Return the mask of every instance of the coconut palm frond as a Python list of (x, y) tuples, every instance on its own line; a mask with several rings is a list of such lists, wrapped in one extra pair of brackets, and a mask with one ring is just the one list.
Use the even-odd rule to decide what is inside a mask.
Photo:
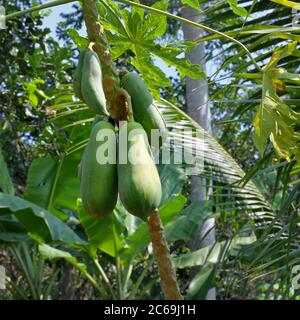
[[(190, 142), (190, 135), (186, 136), (184, 131), (188, 128), (199, 131), (201, 138), (194, 138), (193, 143), (198, 144), (203, 151), (200, 158), (190, 149), (192, 154), (197, 160), (204, 163), (197, 175), (204, 177), (213, 182), (210, 186), (214, 190), (210, 196), (215, 204), (216, 213), (222, 212), (229, 216), (238, 217), (236, 221), (243, 221), (242, 217), (249, 217), (251, 222), (240, 227), (239, 233), (254, 231), (257, 236), (257, 241), (242, 250), (239, 257), (252, 253), (256, 258), (249, 271), (249, 277), (259, 277), (265, 274), (266, 266), (273, 271), (289, 272), (290, 268), (299, 260), (299, 251), (300, 237), (296, 235), (298, 229), (295, 225), (295, 216), (299, 206), (299, 181), (295, 178), (299, 173), (299, 166), (294, 162), (293, 169), (289, 170), (295, 181), (293, 190), (282, 204), (280, 210), (275, 210), (252, 180), (248, 178), (246, 184), (242, 183), (245, 173), (223, 147), (197, 123), (177, 107), (162, 99), (157, 104), (163, 114), (170, 132), (170, 138), (181, 136), (182, 140)], [(258, 177), (277, 168), (281, 168), (290, 164), (285, 162), (280, 166), (269, 167), (255, 172)], [(285, 221), (282, 211), (290, 210), (290, 221)], [(257, 252), (264, 250), (264, 254), (257, 255)], [(278, 256), (278, 249), (281, 254)], [(284, 177), (289, 180), (293, 179)]]
[[(232, 197), (238, 199), (236, 209), (239, 210), (239, 206), (243, 203), (244, 209), (246, 208), (258, 215), (267, 216), (272, 216), (273, 210), (264, 197), (253, 182), (249, 181), (245, 186), (240, 186), (240, 180), (245, 176), (244, 172), (235, 161), (213, 137), (209, 134), (196, 122), (177, 107), (165, 100), (160, 100), (157, 104), (163, 115), (169, 130), (169, 139), (176, 141), (176, 138), (183, 141), (183, 144), (195, 144), (190, 146), (190, 152), (195, 157), (198, 162), (204, 161), (204, 166), (199, 166), (199, 175), (205, 177), (214, 181), (213, 188), (219, 188), (227, 192), (227, 201), (232, 201)], [(190, 136), (185, 134), (186, 129), (197, 131), (200, 137), (195, 137), (191, 143)], [(200, 156), (196, 154), (195, 150), (200, 150)]]

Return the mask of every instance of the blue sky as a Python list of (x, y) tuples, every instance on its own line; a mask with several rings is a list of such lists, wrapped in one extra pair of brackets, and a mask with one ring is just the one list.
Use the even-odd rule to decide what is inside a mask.
[[(72, 3), (68, 3), (70, 4), (66, 4), (55, 7), (49, 9), (47, 10), (51, 10), (51, 14), (48, 16), (44, 18), (44, 20), (45, 26), (49, 27), (52, 31), (52, 34), (55, 38), (55, 30), (58, 23), (61, 19), (60, 15), (63, 11), (64, 13), (71, 12), (72, 12)], [(50, 2), (54, 1), (52, 0), (44, 0), (42, 4)]]

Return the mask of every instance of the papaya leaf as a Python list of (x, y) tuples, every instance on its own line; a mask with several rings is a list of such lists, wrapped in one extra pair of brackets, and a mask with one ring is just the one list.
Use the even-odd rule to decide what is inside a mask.
[(46, 241), (56, 241), (74, 244), (83, 245), (87, 243), (78, 237), (76, 233), (63, 222), (46, 210), (40, 207), (35, 204), (15, 196), (0, 193), (0, 215), (6, 215), (10, 214), (15, 216), (20, 223), (32, 234), (36, 234)]
[(117, 38), (117, 40), (115, 36), (114, 38), (111, 42), (109, 39), (111, 46), (112, 44), (111, 56), (112, 54), (112, 59), (114, 60), (118, 58), (122, 55), (129, 49), (130, 49), (132, 45), (127, 39), (128, 38), (124, 38), (122, 39), (121, 37)]
[(86, 48), (88, 44), (88, 40), (86, 38), (79, 35), (78, 31), (72, 28), (71, 28), (66, 31), (73, 40), (76, 45), (79, 49), (84, 49)]
[(129, 17), (127, 27), (129, 32), (133, 39), (134, 39), (138, 40), (143, 39), (143, 31), (142, 27), (143, 23), (143, 19), (137, 12), (133, 12)]
[(193, 64), (188, 60), (184, 58), (178, 58), (177, 56), (182, 53), (179, 49), (175, 47), (170, 45), (166, 45), (162, 46), (158, 44), (145, 48), (151, 49), (152, 53), (163, 60), (168, 66), (172, 66), (176, 67), (179, 72), (182, 76), (187, 76), (193, 79), (205, 78), (205, 74), (202, 70), (200, 65)]
[(170, 80), (160, 68), (154, 65), (153, 66), (152, 57), (143, 47), (135, 46), (134, 54), (135, 52), (135, 57), (130, 60), (131, 64), (141, 73), (146, 84), (153, 94), (155, 98), (159, 98), (159, 88), (166, 87), (170, 86)]
[[(156, 58), (162, 59), (167, 65), (171, 65), (176, 67), (182, 76), (188, 76), (194, 79), (198, 79), (205, 76), (199, 65), (194, 65), (184, 58), (178, 58), (178, 56), (186, 51), (187, 47), (191, 48), (191, 43), (185, 45), (173, 46), (167, 47), (158, 45), (156, 39), (164, 35), (167, 27), (167, 17), (152, 13), (147, 13), (143, 10), (133, 6), (131, 11), (127, 11), (113, 3), (112, 1), (107, 0), (98, 5), (98, 9), (103, 27), (105, 28), (110, 45), (113, 59), (116, 59), (129, 50), (135, 55), (129, 61), (141, 74), (148, 87), (156, 98), (159, 98), (160, 88), (170, 86), (170, 80), (162, 70), (153, 64), (153, 60)], [(168, 6), (168, 1), (164, 0), (153, 3), (152, 7), (165, 11)]]
[[(167, 17), (165, 16), (157, 15), (152, 13), (148, 13), (150, 14), (147, 14), (143, 22), (143, 38), (150, 39), (155, 39), (164, 35), (166, 31), (167, 25)], [(163, 11), (166, 11), (168, 7), (168, 0), (161, 0), (163, 1), (158, 1), (153, 4), (152, 7)]]
[(9, 173), (8, 168), (3, 156), (1, 146), (0, 147), (0, 187), (3, 191), (4, 192), (13, 195), (15, 192), (11, 178)]
[(198, 44), (197, 42), (189, 41), (180, 41), (176, 42), (170, 41), (164, 41), (165, 44), (163, 48), (166, 47), (175, 55), (173, 56), (178, 56), (184, 52), (185, 53), (189, 52), (194, 48), (198, 46)]
[(101, 21), (102, 26), (110, 33), (118, 34), (120, 35), (127, 36), (126, 31), (125, 29), (122, 21), (126, 19), (126, 15), (125, 10), (120, 10), (119, 6), (112, 1), (108, 0), (105, 1), (97, 3), (97, 7)]
[[(131, 10), (131, 15), (133, 15), (137, 14), (142, 18), (144, 17), (145, 13), (145, 11), (141, 8), (134, 6), (131, 8), (132, 12)], [(134, 0), (134, 2), (139, 3), (141, 2), (138, 0)], [(129, 13), (128, 17), (128, 19), (130, 15)]]
[[(124, 19), (126, 27), (134, 40), (134, 43), (139, 43), (145, 39), (149, 40), (151, 39), (155, 39), (164, 35), (166, 31), (167, 23), (167, 17), (165, 16), (158, 15), (154, 13), (149, 13), (145, 14), (144, 10), (133, 6), (131, 13)], [(167, 10), (168, 4), (168, 0), (163, 0), (157, 2), (152, 5), (152, 7), (163, 11)]]

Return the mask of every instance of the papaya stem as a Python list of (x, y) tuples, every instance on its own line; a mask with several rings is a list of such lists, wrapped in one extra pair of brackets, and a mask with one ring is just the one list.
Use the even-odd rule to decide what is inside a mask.
[(172, 264), (170, 253), (165, 237), (164, 233), (164, 229), (157, 209), (154, 209), (147, 222), (153, 246), (154, 251), (156, 255), (158, 268), (161, 280), (162, 285), (162, 289), (166, 300), (183, 300), (183, 298), (180, 293), (180, 292), (176, 278), (176, 274)]
[(122, 97), (125, 101), (124, 105), (126, 106), (126, 112), (127, 120), (130, 122), (134, 121), (134, 116), (132, 106), (132, 102), (131, 97), (126, 90), (122, 89), (120, 89), (119, 92), (120, 99)]
[(89, 43), (89, 49), (91, 49), (97, 53), (99, 57), (101, 64), (103, 75), (103, 87), (105, 95), (107, 102), (107, 108), (111, 115), (114, 120), (119, 120), (119, 114), (124, 112), (126, 105), (120, 105), (120, 100), (118, 96), (120, 88), (120, 80), (119, 75), (116, 69), (115, 64), (112, 59), (110, 52), (110, 48), (108, 42), (104, 29), (100, 22), (98, 10), (96, 1), (92, 0), (84, 0), (83, 3), (83, 15), (87, 30), (88, 37)]

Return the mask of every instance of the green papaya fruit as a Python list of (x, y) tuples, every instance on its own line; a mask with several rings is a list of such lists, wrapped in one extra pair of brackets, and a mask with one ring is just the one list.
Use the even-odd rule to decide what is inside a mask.
[[(87, 147), (85, 151), (82, 159), (80, 176), (81, 180), (80, 187), (83, 205), (87, 213), (95, 218), (100, 219), (111, 213), (116, 205), (118, 192), (117, 173), (117, 168), (116, 159), (111, 163), (104, 163), (100, 164), (98, 161), (99, 159), (97, 155), (99, 148), (105, 144), (106, 147), (116, 147), (116, 137), (114, 127), (109, 123), (104, 121), (100, 121), (93, 126)], [(115, 139), (111, 141), (102, 137), (106, 137), (107, 132)], [(108, 145), (112, 141), (114, 145)], [(102, 131), (105, 129), (108, 131)], [(116, 153), (115, 148), (114, 151)]]
[(151, 94), (145, 84), (143, 80), (135, 73), (131, 72), (123, 76), (122, 81), (123, 88), (126, 90), (131, 97), (133, 112), (135, 121), (139, 122), (144, 128), (147, 134), (148, 138), (152, 145), (154, 144), (154, 141), (151, 141), (151, 130), (155, 129), (159, 129), (162, 136), (158, 146), (161, 147), (167, 137), (167, 130), (165, 122), (160, 112), (155, 104), (154, 100)]
[(75, 94), (79, 99), (83, 100), (82, 94), (81, 91), (81, 86), (82, 72), (84, 56), (87, 51), (88, 50), (82, 50), (79, 55), (79, 59), (77, 67), (75, 71), (74, 76), (73, 86)]
[[(87, 147), (84, 151), (82, 158), (82, 159), (79, 164), (78, 167), (78, 177), (81, 181), (82, 165), (82, 164), (84, 160), (83, 160), (86, 154), (86, 151)], [(102, 121), (104, 117), (100, 116), (101, 115), (96, 115), (92, 124), (92, 128), (100, 121)]]
[[(136, 122), (129, 122), (127, 125), (127, 132), (126, 129), (126, 125), (121, 126), (119, 133), (119, 140), (118, 169), (118, 187), (120, 199), (127, 211), (133, 215), (145, 220), (150, 216), (154, 209), (158, 208), (161, 200), (161, 184), (159, 175), (152, 156), (146, 133), (142, 126)], [(126, 142), (120, 140), (125, 136)], [(126, 154), (124, 158), (124, 153)]]
[(94, 113), (102, 115), (109, 116), (109, 114), (106, 108), (106, 100), (103, 89), (102, 77), (102, 73), (100, 61), (97, 54), (92, 51), (86, 51), (84, 54), (83, 59), (81, 75), (81, 93), (83, 100)]

